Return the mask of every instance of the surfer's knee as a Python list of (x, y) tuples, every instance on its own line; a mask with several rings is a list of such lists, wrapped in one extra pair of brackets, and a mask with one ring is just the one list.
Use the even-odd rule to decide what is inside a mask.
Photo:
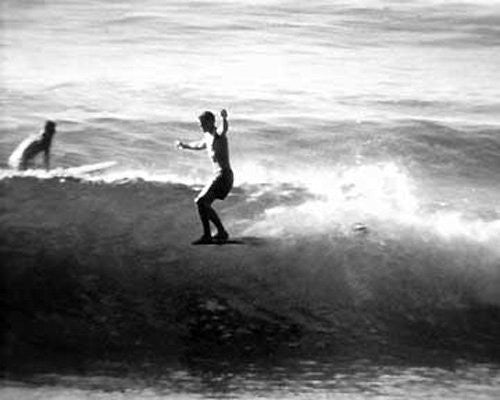
[(196, 197), (195, 202), (195, 203), (198, 207), (207, 208), (211, 207), (211, 203), (214, 201), (206, 194), (201, 196)]
[(204, 196), (200, 196), (202, 197), (197, 197), (194, 201), (198, 208), (201, 209), (208, 208), (206, 207), (210, 205), (209, 204)]

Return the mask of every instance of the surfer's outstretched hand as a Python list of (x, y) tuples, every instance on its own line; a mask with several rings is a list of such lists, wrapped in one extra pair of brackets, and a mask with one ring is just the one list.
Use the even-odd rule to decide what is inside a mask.
[(220, 113), (221, 117), (225, 119), (226, 118), (228, 117), (228, 114), (226, 110), (224, 109), (222, 109)]
[(184, 147), (183, 143), (179, 140), (176, 140), (175, 143), (175, 147), (178, 149), (183, 149)]

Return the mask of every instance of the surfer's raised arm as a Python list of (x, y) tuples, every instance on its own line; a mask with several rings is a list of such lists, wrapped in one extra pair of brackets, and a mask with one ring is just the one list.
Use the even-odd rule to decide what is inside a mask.
[(228, 130), (228, 123), (227, 119), (228, 115), (226, 110), (224, 109), (222, 109), (220, 113), (221, 117), (222, 117), (223, 123), (222, 132), (218, 134), (221, 136), (226, 134)]
[(181, 141), (176, 141), (176, 147), (179, 149), (197, 150), (201, 150), (206, 149), (207, 146), (205, 141), (204, 140), (200, 140), (200, 141), (185, 143)]

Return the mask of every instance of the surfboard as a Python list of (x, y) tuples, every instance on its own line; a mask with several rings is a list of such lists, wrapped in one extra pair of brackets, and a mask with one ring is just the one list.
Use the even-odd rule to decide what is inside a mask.
[(108, 162), (103, 162), (91, 164), (84, 165), (77, 167), (64, 168), (62, 172), (69, 175), (86, 174), (98, 172), (113, 167), (118, 163), (115, 161), (106, 161)]
[(202, 246), (206, 245), (210, 246), (239, 245), (248, 245), (255, 246), (264, 244), (264, 239), (256, 237), (250, 236), (244, 237), (232, 237), (226, 240), (213, 240), (212, 242), (204, 243), (192, 243), (192, 245), (197, 246)]
[(197, 246), (204, 245), (215, 245), (219, 246), (226, 245), (243, 245), (246, 243), (241, 240), (231, 239), (227, 239), (229, 240), (214, 240), (210, 242), (204, 243), (193, 243), (191, 244)]

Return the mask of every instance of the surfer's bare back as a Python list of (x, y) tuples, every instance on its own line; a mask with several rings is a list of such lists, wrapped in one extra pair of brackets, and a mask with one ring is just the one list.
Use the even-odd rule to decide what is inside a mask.
[(50, 167), (50, 151), (53, 137), (56, 132), (56, 123), (50, 120), (45, 123), (43, 131), (38, 135), (27, 138), (16, 148), (10, 157), (8, 163), (10, 167), (20, 170), (26, 170), (30, 166), (32, 161), (38, 154), (43, 153), (44, 155), (44, 166), (48, 171)]
[[(195, 200), (203, 228), (203, 233), (201, 237), (193, 242), (193, 244), (206, 244), (214, 242), (219, 242), (227, 240), (229, 236), (216, 212), (212, 207), (212, 203), (217, 199), (224, 200), (232, 188), (233, 184), (233, 173), (230, 166), (227, 133), (228, 130), (227, 111), (223, 109), (220, 113), (223, 122), (222, 131), (218, 133), (215, 123), (215, 117), (212, 112), (206, 111), (199, 116), (200, 125), (203, 132), (203, 138), (199, 141), (187, 143), (177, 140), (176, 145), (178, 149), (199, 150), (207, 149), (208, 153), (213, 165), (214, 173), (214, 177), (203, 189), (198, 195)], [(211, 236), (210, 221), (214, 224), (217, 230), (216, 236)]]

